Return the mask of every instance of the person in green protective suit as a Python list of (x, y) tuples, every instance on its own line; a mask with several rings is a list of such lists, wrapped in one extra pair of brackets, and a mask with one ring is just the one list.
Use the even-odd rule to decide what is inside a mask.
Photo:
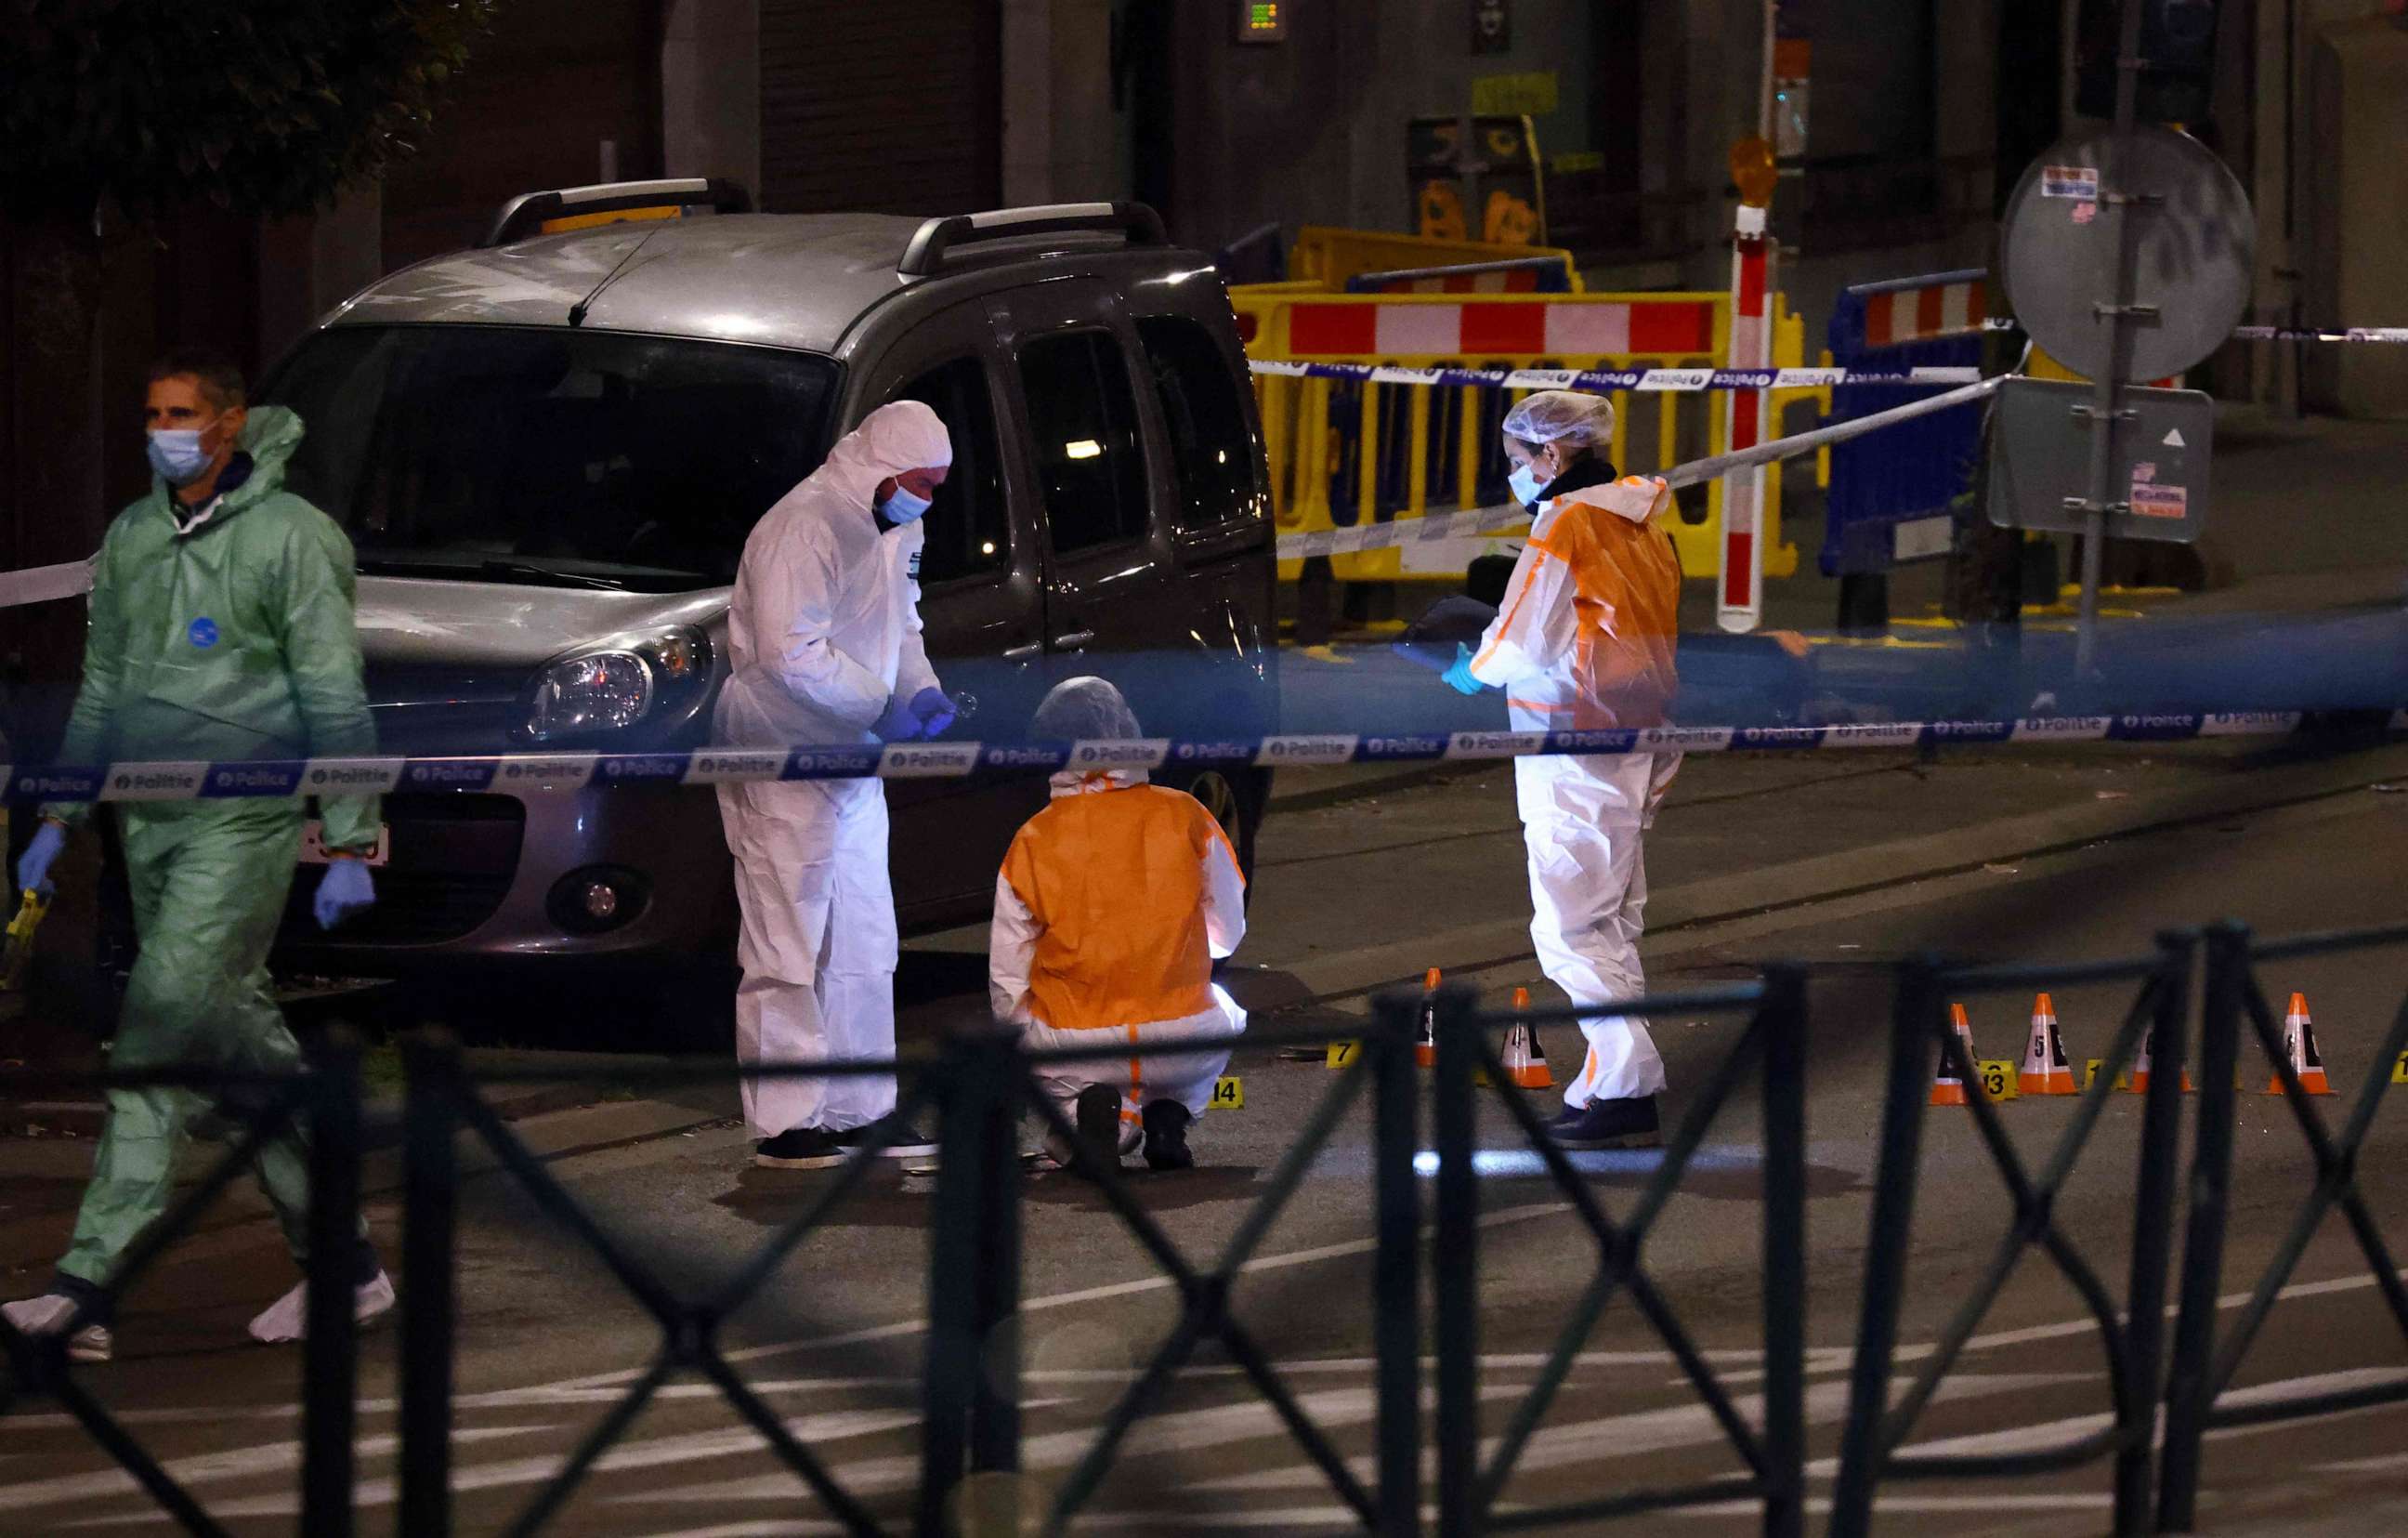
[[(83, 678), (59, 756), (64, 765), (366, 756), (377, 751), (355, 628), (353, 551), (337, 525), (282, 483), (304, 424), (286, 409), (247, 410), (240, 373), (214, 357), (178, 353), (153, 368), (146, 405), (154, 485), (112, 523), (96, 561)], [(305, 819), (297, 798), (118, 802), (138, 946), (110, 1059), (118, 1071), (179, 1064), (277, 1074), (295, 1068), (301, 1055), (271, 995), (266, 961), (295, 871)], [(119, 1261), (170, 1202), (174, 1157), (208, 1098), (186, 1089), (113, 1090), (93, 1178), (51, 1292), (0, 1310), (26, 1334), (64, 1335), (72, 1359), (108, 1359)], [(322, 840), (332, 856), (316, 898), (316, 917), (326, 927), (374, 901), (366, 858), (380, 840), (376, 797), (324, 798)], [(261, 1146), (254, 1171), (297, 1260), (303, 1257), (308, 1195), (305, 1141), (290, 1127)], [(48, 887), (50, 866), (88, 807), (54, 802), (18, 867), (21, 886)], [(363, 1321), (391, 1309), (394, 1295), (363, 1228), (354, 1279)], [(251, 1321), (252, 1336), (269, 1342), (300, 1338), (306, 1309), (306, 1283)]]

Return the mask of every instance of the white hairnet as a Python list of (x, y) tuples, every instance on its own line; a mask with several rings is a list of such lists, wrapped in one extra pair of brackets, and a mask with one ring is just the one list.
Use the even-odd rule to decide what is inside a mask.
[(925, 404), (913, 400), (898, 400), (876, 409), (835, 445), (812, 480), (827, 482), (841, 491), (846, 501), (867, 502), (882, 481), (906, 470), (950, 467), (953, 458), (949, 434), (940, 417)]
[(1583, 447), (1600, 448), (1611, 445), (1614, 425), (1614, 411), (1610, 398), (1600, 395), (1557, 390), (1539, 391), (1514, 405), (1502, 420), (1502, 433), (1527, 443), (1542, 445), (1558, 441), (1568, 448)]
[(1031, 737), (1042, 741), (1067, 741), (1140, 739), (1143, 735), (1139, 721), (1118, 689), (1108, 681), (1092, 675), (1067, 680), (1051, 689), (1034, 713)]

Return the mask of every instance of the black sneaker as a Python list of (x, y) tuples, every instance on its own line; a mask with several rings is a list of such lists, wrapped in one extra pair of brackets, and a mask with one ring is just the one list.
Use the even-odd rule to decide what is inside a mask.
[(762, 1168), (799, 1170), (832, 1168), (843, 1162), (847, 1152), (835, 1136), (822, 1128), (806, 1127), (791, 1129), (757, 1143), (753, 1163)]
[(1641, 1148), (1659, 1146), (1661, 1140), (1656, 1096), (1593, 1100), (1584, 1108), (1570, 1109), (1548, 1124), (1548, 1131), (1555, 1143), (1565, 1149)]
[(1120, 1160), (1120, 1116), (1122, 1097), (1114, 1086), (1098, 1085), (1084, 1087), (1076, 1098), (1073, 1119), (1080, 1140), (1103, 1168), (1117, 1168)]
[(838, 1144), (849, 1151), (863, 1148), (882, 1133), (891, 1133), (891, 1140), (879, 1148), (879, 1155), (885, 1157), (923, 1157), (935, 1155), (939, 1150), (938, 1138), (891, 1114), (877, 1122), (832, 1134)]
[(1159, 1100), (1147, 1102), (1142, 1108), (1143, 1156), (1149, 1167), (1157, 1171), (1185, 1170), (1194, 1168), (1195, 1158), (1187, 1142), (1187, 1131), (1193, 1118), (1185, 1106), (1176, 1100)]

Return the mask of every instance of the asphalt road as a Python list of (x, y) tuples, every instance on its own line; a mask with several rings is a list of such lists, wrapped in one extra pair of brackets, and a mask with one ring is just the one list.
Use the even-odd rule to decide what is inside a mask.
[[(2163, 926), (2230, 913), (2275, 933), (2396, 920), (2408, 820), (2403, 749), (2322, 759), (2220, 751), (1993, 754), (1917, 767), (1909, 756), (1699, 762), (1685, 776), (1651, 847), (1659, 923), (1650, 960), (1658, 987), (1731, 977), (1770, 956), (1833, 964), (1815, 992), (1809, 1091), (1810, 1413), (1815, 1496), (1828, 1494), (1867, 1225), (1886, 1000), (1880, 963), (1930, 946), (1966, 956), (2073, 959), (2132, 954)], [(1514, 932), (1526, 914), (1508, 787), (1486, 773), (1288, 810), (1266, 830), (1248, 992), (1312, 999), (1281, 1016), (1344, 1030), (1370, 986), (1439, 963), (1494, 995), (1541, 981)], [(502, 1529), (652, 1356), (652, 1328), (608, 1273), (504, 1178), (481, 1166), (464, 1192), (456, 1456), (461, 1532)], [(724, 1335), (744, 1373), (850, 1491), (899, 1523), (915, 1480), (929, 1190), (889, 1168), (832, 1215)], [(235, 1532), (293, 1531), (298, 1353), (245, 1344), (240, 1322), (287, 1282), (271, 1229), (249, 1220), (180, 1248), (128, 1307), (118, 1362), (83, 1376)], [(807, 1207), (824, 1178), (751, 1170), (729, 1092), (648, 1093), (519, 1123), (564, 1186), (680, 1289), (705, 1287)], [(1103, 1418), (1176, 1317), (1176, 1296), (1090, 1188), (1050, 1175), (1026, 1189), (1025, 1498), (1043, 1499), (1084, 1457)], [(1369, 1143), (1359, 1110), (1340, 1129), (1240, 1282), (1236, 1307), (1344, 1455), (1370, 1453)], [(1127, 1442), (1081, 1531), (1336, 1528), (1345, 1513), (1226, 1356), (1209, 1348)], [(1503, 1493), (1512, 1506), (1732, 1473), (1738, 1464), (1660, 1341), (1621, 1302), (1606, 1313)], [(552, 1525), (564, 1533), (722, 1535), (836, 1531), (706, 1383), (677, 1382), (635, 1423)], [(1915, 1446), (2029, 1446), (2090, 1429), (2108, 1402), (2095, 1333), (2071, 1288), (2037, 1255), (2020, 1266), (1913, 1435)], [(2217, 1437), (2201, 1516), (2209, 1531), (2383, 1531), (2408, 1525), (2399, 1481), (2408, 1414), (2387, 1409)], [(1647, 1248), (1647, 1266), (1746, 1410), (1758, 1358), (1760, 1156), (1751, 1093), (1727, 1106)], [(1501, 1428), (1593, 1266), (1594, 1247), (1496, 1116), (1484, 1124), (1483, 1431)], [(1229, 1238), (1332, 1076), (1319, 1066), (1240, 1053), (1247, 1106), (1205, 1120), (1197, 1172), (1136, 1180), (1142, 1200), (1189, 1256), (1209, 1258)], [(2403, 1347), (2344, 1230), (2328, 1222), (2239, 1379), (2268, 1393), (2406, 1372)], [(1936, 1112), (1928, 1134), (1904, 1328), (1907, 1363), (1942, 1330), (2008, 1222), (2002, 1191), (1961, 1112)], [(60, 1416), (37, 1407), (0, 1422), (0, 1532), (164, 1531), (165, 1519)], [(2042, 1480), (1887, 1488), (1884, 1531), (2103, 1531), (2108, 1473), (2099, 1466)], [(2307, 1158), (2279, 1100), (2244, 1097), (2227, 1294), (2243, 1297), (2306, 1184)], [(2286, 968), (2266, 988), (2308, 993), (2336, 1090), (2353, 1095), (2408, 979), (2398, 953)], [(2057, 1208), (2066, 1233), (2121, 1286), (2139, 1100), (2115, 1099)], [(364, 1531), (390, 1525), (394, 1339), (373, 1342), (361, 1381)], [(939, 939), (906, 963), (915, 1029), (969, 1006), (978, 973)], [(1659, 1020), (1676, 1114), (1731, 1040), (1728, 1024)], [(2125, 1001), (2114, 989), (2063, 987), (2055, 999), (2071, 1054), (2097, 1053)], [(1582, 1156), (1604, 1204), (1626, 1212), (1656, 1155)], [(2071, 1116), (2069, 1102), (2021, 1100), (2002, 1113), (2034, 1161)], [(2028, 999), (1973, 1005), (1983, 1055), (2014, 1055)], [(1637, 1531), (1750, 1531), (1742, 1514), (1643, 1517)], [(2396, 1168), (2405, 1136), (2396, 1109), (2379, 1123), (2363, 1167)], [(0, 1224), (13, 1258), (33, 1253), (54, 1212)], [(2369, 1200), (2396, 1230), (2408, 1195), (2371, 1180)], [(380, 1233), (397, 1231), (389, 1187), (370, 1207)], [(1577, 1056), (1567, 1029), (1547, 1038), (1558, 1063)]]

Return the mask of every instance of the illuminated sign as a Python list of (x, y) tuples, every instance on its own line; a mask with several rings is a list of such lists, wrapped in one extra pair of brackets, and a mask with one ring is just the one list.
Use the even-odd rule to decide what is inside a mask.
[(1266, 43), (1284, 41), (1287, 36), (1289, 0), (1240, 0), (1237, 9), (1238, 21), (1238, 41), (1244, 43)]

